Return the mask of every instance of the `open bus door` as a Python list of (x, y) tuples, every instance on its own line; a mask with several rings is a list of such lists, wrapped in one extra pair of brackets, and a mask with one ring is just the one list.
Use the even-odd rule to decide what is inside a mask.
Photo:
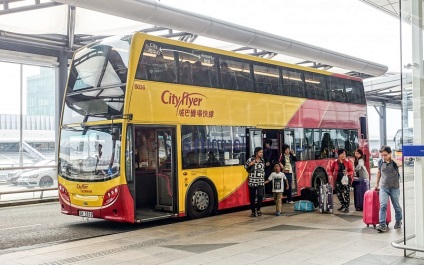
[(135, 215), (137, 221), (148, 221), (176, 216), (177, 212), (176, 205), (176, 189), (175, 142), (175, 132), (174, 128), (158, 128), (135, 126), (135, 147), (136, 159), (135, 163), (136, 167), (135, 174)]
[[(282, 135), (281, 134), (282, 139), (280, 139), (280, 143), (282, 143), (280, 150), (281, 150), (283, 156), (284, 149), (283, 151), (282, 149), (283, 145), (288, 145), (290, 149), (296, 152), (295, 132), (293, 129), (284, 129)], [(295, 164), (296, 163), (292, 164), (292, 170), (293, 170), (291, 183), (288, 184), (291, 185), (292, 195), (296, 195), (297, 193), (297, 185), (296, 168)]]

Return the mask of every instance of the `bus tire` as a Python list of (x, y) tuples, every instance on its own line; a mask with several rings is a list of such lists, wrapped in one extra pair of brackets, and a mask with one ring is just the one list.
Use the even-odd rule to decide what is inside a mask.
[(188, 192), (187, 203), (187, 212), (189, 217), (193, 219), (203, 218), (211, 215), (213, 211), (214, 207), (214, 202), (215, 200), (213, 191), (209, 184), (203, 181), (198, 181), (193, 183), (190, 188)]
[(317, 191), (318, 192), (320, 187), (322, 184), (326, 184), (328, 181), (327, 182), (327, 177), (325, 173), (321, 170), (316, 170), (313, 175), (312, 178), (312, 180), (311, 187), (315, 188)]

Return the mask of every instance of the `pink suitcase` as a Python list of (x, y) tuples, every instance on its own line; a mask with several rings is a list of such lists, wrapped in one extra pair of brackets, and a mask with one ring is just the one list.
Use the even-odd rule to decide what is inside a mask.
[[(371, 223), (375, 228), (378, 223), (379, 225), (379, 212), (380, 206), (379, 197), (379, 193), (373, 189), (366, 191), (364, 195), (363, 214), (363, 221), (367, 226), (368, 227)], [(388, 226), (391, 221), (391, 218), (390, 199), (388, 201), (387, 210), (386, 223)]]

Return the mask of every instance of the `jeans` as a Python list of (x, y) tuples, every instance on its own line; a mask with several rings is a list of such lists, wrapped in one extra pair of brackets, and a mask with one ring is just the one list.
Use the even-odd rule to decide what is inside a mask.
[[(264, 194), (264, 186), (257, 186), (253, 187), (249, 187), (250, 202), (250, 206), (252, 213), (255, 213), (255, 209), (257, 209), (257, 211), (260, 211)], [(257, 201), (256, 199), (257, 197)], [(255, 202), (256, 200), (256, 204)]]
[(288, 183), (288, 190), (285, 190), (286, 194), (286, 200), (287, 202), (291, 202), (292, 200), (292, 173), (284, 173), (287, 179)]
[(385, 225), (386, 223), (386, 217), (387, 207), (389, 196), (394, 208), (395, 212), (395, 218), (396, 222), (398, 222), (402, 221), (402, 211), (401, 207), (399, 203), (400, 190), (399, 188), (395, 189), (380, 188), (379, 195), (380, 204), (379, 219), (379, 223)]

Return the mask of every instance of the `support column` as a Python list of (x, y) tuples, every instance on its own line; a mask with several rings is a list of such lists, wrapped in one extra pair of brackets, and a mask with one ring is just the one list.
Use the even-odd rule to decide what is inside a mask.
[[(421, 103), (423, 99), (424, 91), (423, 56), (423, 31), (422, 24), (423, 12), (422, 1), (411, 1), (411, 8), (412, 14), (411, 18), (412, 32), (412, 45), (413, 75), (413, 106), (414, 128), (414, 144), (419, 145), (423, 144), (424, 134), (423, 124), (424, 114), (424, 108)], [(415, 223), (416, 245), (423, 249), (424, 245), (424, 181), (422, 173), (424, 172), (424, 157), (420, 157), (414, 164), (414, 171)], [(416, 255), (423, 256), (423, 252)]]
[(66, 51), (62, 51), (58, 53), (58, 59), (59, 65), (56, 70), (56, 86), (55, 93), (56, 91), (55, 100), (55, 120), (56, 128), (55, 139), (56, 147), (55, 149), (56, 157), (58, 157), (58, 148), (60, 127), (60, 121), (63, 103), (63, 99), (66, 85), (68, 76), (68, 57)]
[(384, 102), (382, 106), (379, 107), (379, 111), (378, 111), (380, 118), (380, 146), (383, 145), (387, 145), (387, 137), (386, 118), (386, 103)]

